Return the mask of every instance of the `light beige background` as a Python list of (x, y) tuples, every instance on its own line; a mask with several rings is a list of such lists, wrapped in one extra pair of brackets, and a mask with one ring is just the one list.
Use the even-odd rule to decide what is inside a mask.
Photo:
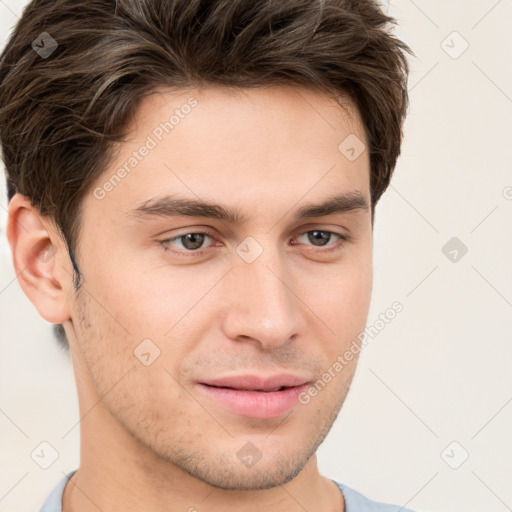
[[(405, 308), (365, 347), (351, 392), (334, 427), (318, 453), (322, 472), (378, 500), (393, 502), (419, 511), (512, 511), (512, 438), (512, 141), (511, 0), (395, 0), (388, 9), (401, 23), (396, 33), (415, 50), (409, 87), (411, 104), (403, 150), (391, 187), (378, 205), (375, 231), (374, 290), (369, 325), (396, 300)], [(0, 415), (1, 452), (0, 485), (0, 510), (13, 512), (37, 510), (63, 473), (77, 468), (79, 460), (79, 418), (71, 363), (54, 341), (49, 324), (42, 320), (17, 284), (5, 235), (7, 201), (3, 179), (0, 194), (0, 370), (1, 374)], [(0, 0), (0, 42), (4, 41), (26, 2)], [(39, 468), (30, 454), (43, 440), (49, 442), (60, 454), (56, 462), (46, 470)], [(467, 246), (468, 252), (454, 263), (441, 250), (455, 236)], [(469, 458), (457, 469), (450, 468), (460, 462), (467, 451)]]

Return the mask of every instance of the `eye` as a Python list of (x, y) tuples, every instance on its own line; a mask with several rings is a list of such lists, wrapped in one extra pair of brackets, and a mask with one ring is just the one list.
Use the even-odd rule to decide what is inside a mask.
[[(302, 237), (306, 236), (307, 242), (311, 242), (313, 246), (320, 249), (323, 247), (329, 247), (321, 252), (326, 252), (340, 248), (343, 244), (349, 240), (349, 236), (343, 234), (331, 231), (323, 230), (311, 230), (303, 233), (297, 237), (298, 239)], [(334, 237), (338, 237), (334, 243), (329, 244), (329, 242)]]
[[(204, 249), (203, 244), (207, 238), (213, 238), (208, 232), (191, 232), (187, 233), (184, 233), (168, 239), (160, 241), (165, 250), (169, 250), (169, 245), (179, 248), (177, 251), (172, 250), (172, 252), (183, 253), (201, 253)], [(180, 244), (177, 246), (173, 244)]]

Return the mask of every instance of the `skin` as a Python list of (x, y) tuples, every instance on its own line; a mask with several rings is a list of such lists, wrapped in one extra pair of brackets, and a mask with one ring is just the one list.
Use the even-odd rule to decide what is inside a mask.
[[(63, 323), (69, 341), (78, 392), (81, 422), (81, 464), (64, 491), (63, 511), (202, 511), (305, 510), (344, 511), (344, 497), (332, 481), (319, 474), (315, 452), (329, 431), (345, 399), (356, 367), (357, 355), (307, 405), (299, 404), (280, 417), (260, 419), (233, 414), (196, 390), (196, 380), (246, 373), (265, 375), (286, 372), (308, 376), (314, 383), (344, 353), (366, 324), (372, 285), (372, 225), (370, 208), (309, 219), (294, 219), (294, 213), (303, 204), (321, 202), (334, 194), (358, 191), (370, 202), (368, 151), (350, 162), (337, 147), (351, 133), (367, 144), (363, 127), (355, 109), (344, 110), (322, 93), (282, 86), (265, 89), (236, 91), (211, 87), (184, 91), (161, 90), (143, 100), (132, 122), (128, 139), (117, 148), (114, 160), (85, 197), (77, 260), (84, 282), (77, 294), (72, 286), (72, 264), (53, 220), (40, 215), (20, 193), (9, 202), (8, 238), (19, 283), (42, 317), (52, 323)], [(241, 226), (200, 217), (134, 218), (127, 213), (138, 204), (164, 193), (208, 200), (239, 210), (249, 219)], [(193, 95), (197, 105), (103, 200), (93, 194), (146, 140), (155, 128)], [(203, 255), (180, 256), (171, 250), (194, 253), (179, 239), (162, 247), (161, 241), (179, 235), (199, 232), (208, 227), (214, 236), (203, 240)], [(306, 234), (314, 229), (348, 234), (351, 239), (329, 253)], [(142, 340), (150, 338), (161, 354), (147, 367), (133, 353)], [(250, 235), (264, 250), (250, 265), (234, 250)], [(262, 458), (250, 468), (236, 454), (248, 442), (255, 446)], [(333, 234), (327, 246), (337, 243)]]

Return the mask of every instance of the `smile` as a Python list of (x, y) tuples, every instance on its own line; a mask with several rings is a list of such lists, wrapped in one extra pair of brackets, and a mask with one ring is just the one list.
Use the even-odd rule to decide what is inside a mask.
[(196, 384), (198, 391), (232, 414), (248, 417), (264, 419), (278, 417), (289, 411), (297, 404), (299, 394), (309, 386), (310, 380), (303, 377), (286, 374), (282, 374), (265, 378), (249, 375), (243, 375), (203, 381)]

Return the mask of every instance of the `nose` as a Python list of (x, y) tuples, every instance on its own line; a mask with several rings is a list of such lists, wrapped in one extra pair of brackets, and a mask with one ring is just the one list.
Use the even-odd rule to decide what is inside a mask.
[(223, 333), (231, 339), (239, 341), (250, 340), (258, 344), (264, 349), (272, 349), (287, 343), (300, 331), (300, 299), (293, 293), (293, 284), (289, 276), (286, 272), (276, 251), (272, 254), (266, 249), (260, 257), (250, 264), (240, 259), (236, 261), (233, 269), (223, 281), (223, 296), (229, 299), (224, 303), (226, 308), (223, 318)]

